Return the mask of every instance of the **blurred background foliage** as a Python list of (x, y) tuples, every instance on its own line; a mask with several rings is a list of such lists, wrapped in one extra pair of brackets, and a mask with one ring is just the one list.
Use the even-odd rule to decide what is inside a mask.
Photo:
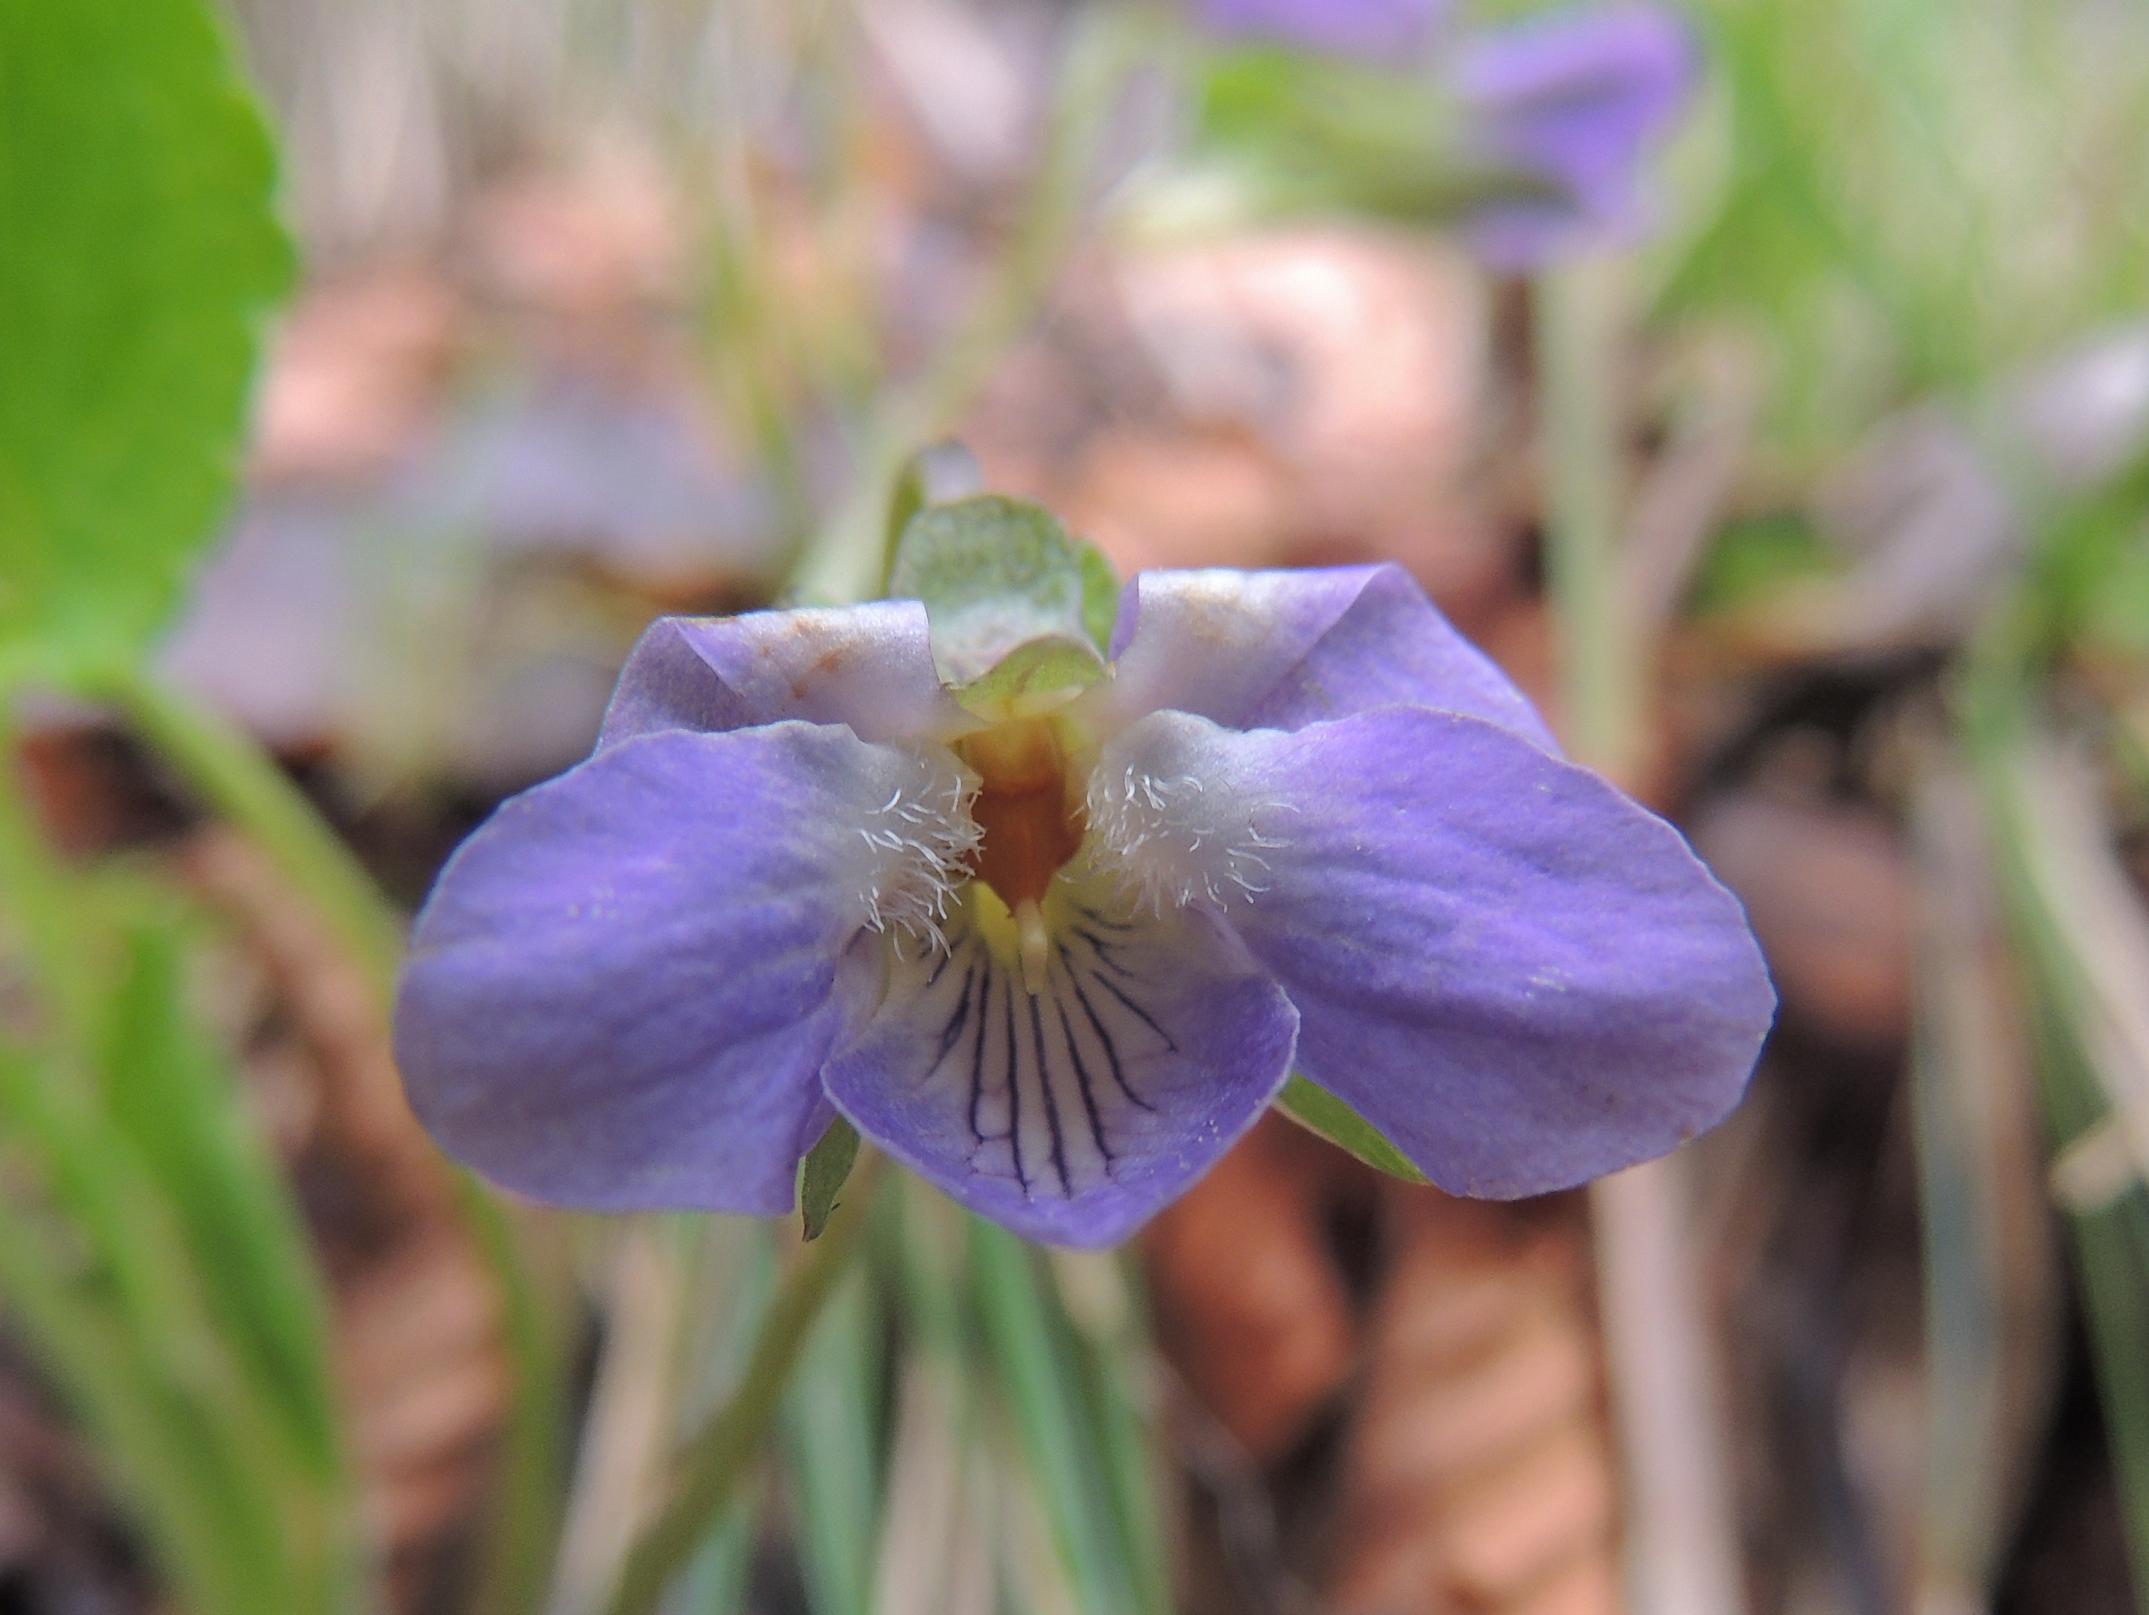
[[(1649, 174), (1647, 228), (1525, 279), (1488, 272), (1467, 250), (1478, 176), (1395, 165), (1449, 151), (1413, 80), (1371, 101), (1342, 160), (1228, 208), (1202, 187), (1193, 93), (1216, 49), (1171, 10), (1019, 0), (234, 0), (0, 0), (0, 923), (0, 1611), (926, 1611), (2089, 1612), (2149, 1608), (2149, 77), (2149, 19), (2124, 0), (1693, 0), (1698, 96)], [(1785, 1008), (1744, 1111), (1674, 1165), (1590, 1197), (1479, 1207), (1392, 1182), (1276, 1120), (1120, 1257), (1037, 1252), (891, 1176), (854, 1179), (822, 1240), (737, 1221), (538, 1214), (454, 1176), (404, 1113), (383, 1024), (405, 907), (490, 805), (581, 754), (623, 650), (650, 615), (868, 592), (904, 456), (956, 431), (997, 488), (1048, 501), (1122, 566), (1400, 560), (1558, 716), (1571, 747), (1677, 818), (1751, 909)], [(1280, 52), (1261, 93), (1288, 98), (1333, 65)]]

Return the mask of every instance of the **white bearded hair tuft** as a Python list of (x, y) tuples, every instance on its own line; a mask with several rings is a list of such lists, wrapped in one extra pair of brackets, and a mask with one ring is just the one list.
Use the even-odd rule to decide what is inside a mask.
[(856, 831), (871, 854), (860, 894), (868, 930), (904, 932), (944, 952), (948, 944), (942, 927), (957, 893), (968, 879), (984, 833), (970, 812), (979, 788), (978, 777), (941, 748), (906, 749), (913, 766), (893, 784), (889, 798)]
[(1219, 911), (1266, 891), (1270, 865), (1266, 855), (1287, 843), (1257, 827), (1256, 820), (1287, 810), (1287, 804), (1248, 800), (1242, 793), (1219, 786), (1212, 788), (1191, 772), (1153, 772), (1138, 761), (1107, 756), (1092, 774), (1085, 799), (1093, 867), (1116, 880), (1132, 903), (1155, 914), (1196, 905)]

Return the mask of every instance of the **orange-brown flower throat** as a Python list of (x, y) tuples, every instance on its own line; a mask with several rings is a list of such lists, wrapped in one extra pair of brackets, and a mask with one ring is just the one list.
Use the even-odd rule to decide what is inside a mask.
[(974, 871), (1013, 912), (1043, 899), (1055, 874), (1074, 855), (1082, 842), (1085, 826), (1079, 794), (1069, 790), (1066, 752), (1060, 728), (1050, 718), (1007, 721), (957, 742), (956, 751), (983, 781), (970, 810), (984, 837)]

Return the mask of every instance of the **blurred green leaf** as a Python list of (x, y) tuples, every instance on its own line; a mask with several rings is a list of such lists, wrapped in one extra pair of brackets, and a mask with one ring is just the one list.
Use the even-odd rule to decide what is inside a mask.
[(1376, 1169), (1414, 1183), (1425, 1184), (1428, 1180), (1392, 1143), (1342, 1099), (1294, 1072), (1276, 1102), (1289, 1117)]
[(262, 320), (292, 278), (292, 254), (271, 209), (275, 167), (267, 131), (239, 79), (219, 19), (197, 0), (0, 0), (0, 398), (0, 671), (26, 662), (63, 671), (133, 655), (162, 622), (230, 492)]
[(1841, 562), (1811, 522), (1801, 516), (1785, 513), (1737, 521), (1725, 527), (1711, 543), (1690, 590), (1693, 608), (1700, 613), (1723, 613), (1768, 602), (1784, 584), (1821, 578), (1838, 569)]
[(282, 1401), (284, 1417), (321, 1478), (336, 1481), (342, 1456), (328, 1360), (328, 1310), (305, 1232), (278, 1165), (254, 1132), (228, 1067), (187, 1011), (183, 973), (185, 932), (172, 920), (148, 917), (131, 930), (128, 968), (108, 1000), (109, 1026), (100, 1064), (106, 1105), (173, 1207), (202, 1283), (234, 1346), (245, 1354), (265, 1391)]
[(95, 949), (92, 979), (109, 1024), (93, 1049), (0, 1055), (0, 1211), (9, 1225), (9, 1260), (0, 1264), (0, 1301), (16, 1310), (30, 1344), (97, 1438), (97, 1448), (188, 1608), (274, 1608), (302, 1615), (348, 1610), (362, 1598), (357, 1516), (328, 1390), (325, 1322), (299, 1232), (272, 1163), (249, 1138), (230, 1074), (180, 1000), (181, 910), (165, 895), (126, 878), (76, 884), (83, 935), (119, 934), (125, 945)]

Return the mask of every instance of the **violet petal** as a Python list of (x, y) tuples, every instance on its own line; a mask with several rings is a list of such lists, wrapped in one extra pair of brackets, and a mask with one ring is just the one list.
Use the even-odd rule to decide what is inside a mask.
[(650, 732), (678, 729), (718, 732), (793, 719), (849, 726), (861, 739), (950, 738), (979, 725), (943, 688), (932, 660), (925, 611), (917, 601), (885, 601), (853, 607), (756, 612), (728, 618), (664, 617), (650, 624), (628, 659), (599, 735), (599, 750)]
[(1453, 87), (1471, 114), (1474, 136), (1489, 158), (1542, 179), (1557, 196), (1489, 205), (1473, 217), (1469, 229), (1481, 252), (1508, 268), (1529, 269), (1596, 236), (1630, 234), (1643, 224), (1642, 164), (1649, 145), (1673, 127), (1691, 97), (1699, 66), (1693, 37), (1677, 14), (1661, 6), (1629, 2), (1539, 17), (1475, 34), (1460, 46), (1451, 67)]
[(1297, 1017), (1282, 994), (1236, 942), (1205, 916), (1178, 914), (1132, 926), (1064, 894), (1041, 994), (1026, 992), (1018, 972), (968, 926), (953, 932), (951, 954), (904, 960), (870, 937), (856, 943), (845, 970), (874, 983), (886, 968), (885, 996), (854, 1042), (834, 1056), (824, 1075), (829, 1095), (865, 1136), (965, 1206), (1030, 1238), (1087, 1247), (1119, 1242), (1200, 1176), (1265, 1109), (1289, 1071)]
[(1700, 864), (1677, 831), (1591, 774), (1474, 718), (1397, 707), (1298, 730), (1235, 734), (1179, 714), (1159, 713), (1108, 747), (1107, 765), (1131, 762), (1154, 777), (1200, 779), (1204, 813), (1219, 815), (1228, 800), (1264, 833), (1249, 891), (1223, 890), (1232, 922), (1302, 1015), (1299, 1070), (1355, 1107), (1434, 1181), (1454, 1192), (1501, 1199), (1563, 1188), (1663, 1153), (1721, 1119), (1740, 1099), (1773, 1013), (1774, 991), (1739, 904)]
[(1106, 730), (1160, 708), (1192, 712), (1228, 727), (1292, 729), (1384, 705), (1413, 704), (1477, 717), (1510, 730), (1545, 750), (1557, 750), (1552, 737), (1519, 689), (1442, 617), (1413, 578), (1393, 564), (1292, 571), (1155, 571), (1138, 574), (1125, 588), (1114, 638), (1115, 678), (1085, 699), (1086, 708)]
[(1266, 38), (1306, 48), (1370, 58), (1382, 58), (1419, 49), (1430, 37), (1449, 8), (1445, 0), (1202, 0), (1200, 14), (1203, 25), (1228, 36)]
[(449, 1152), (501, 1185), (538, 1198), (602, 1210), (679, 1206), (776, 1215), (792, 1207), (795, 1166), (825, 1117), (817, 1075), (838, 1021), (830, 996), (841, 948), (861, 923), (862, 826), (919, 764), (916, 753), (863, 743), (842, 729), (793, 723), (723, 735), (668, 732), (616, 744), (564, 775), (508, 801), (452, 857), (419, 918), (396, 1009), (395, 1046), (413, 1108)]

